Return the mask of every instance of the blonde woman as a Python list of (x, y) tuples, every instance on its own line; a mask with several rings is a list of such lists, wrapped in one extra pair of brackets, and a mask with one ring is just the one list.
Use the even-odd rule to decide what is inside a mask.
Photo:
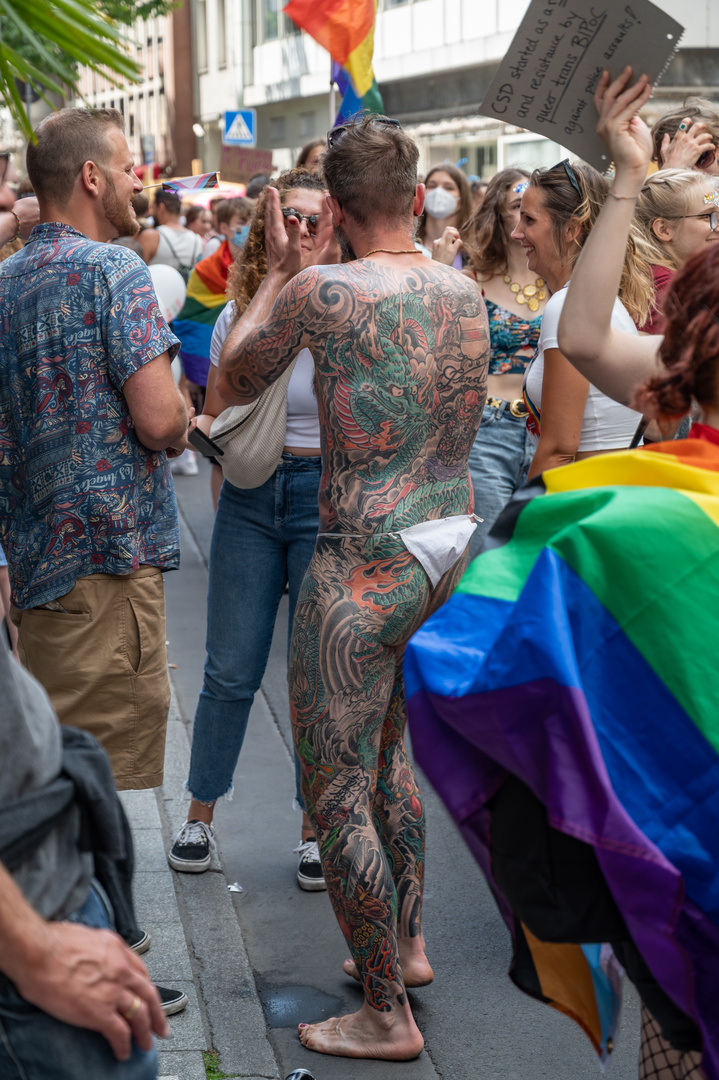
[(645, 243), (644, 252), (650, 262), (655, 296), (649, 319), (640, 327), (645, 333), (657, 334), (663, 332), (662, 301), (675, 273), (683, 267), (689, 258), (719, 238), (719, 177), (687, 169), (665, 169), (649, 176), (637, 198), (636, 221), (643, 234)]
[[(552, 296), (545, 309), (536, 357), (525, 378), (524, 393), (529, 413), (528, 425), (538, 441), (529, 474), (530, 479), (546, 470), (602, 452), (628, 447), (642, 415), (606, 397), (571, 365), (558, 347), (557, 329), (572, 269), (608, 195), (609, 184), (594, 168), (564, 161), (552, 168), (535, 170), (523, 195), (519, 223), (512, 235), (523, 244), (529, 270), (545, 279)], [(612, 323), (627, 333), (637, 333), (635, 324), (645, 322), (652, 298), (648, 263), (641, 257), (634, 239), (630, 236), (618, 298), (613, 305)]]

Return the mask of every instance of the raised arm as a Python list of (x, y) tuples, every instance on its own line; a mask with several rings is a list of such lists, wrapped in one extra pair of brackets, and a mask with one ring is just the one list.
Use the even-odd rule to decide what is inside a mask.
[(616, 169), (611, 193), (587, 239), (574, 269), (559, 324), (558, 341), (561, 351), (580, 373), (605, 394), (624, 404), (630, 403), (638, 386), (661, 369), (658, 357), (659, 336), (635, 336), (611, 327), (612, 310), (619, 288), (629, 232), (637, 196), (645, 180), (652, 150), (649, 130), (636, 113), (650, 97), (651, 88), (645, 75), (630, 87), (631, 67), (610, 85), (608, 73), (604, 73), (594, 98), (599, 115), (598, 132), (608, 147)]
[(228, 404), (247, 404), (257, 399), (267, 387), (279, 377), (302, 348), (309, 344), (308, 330), (313, 309), (309, 299), (316, 286), (318, 272), (315, 265), (301, 272), (300, 224), (295, 218), (288, 218), (286, 225), (281, 213), (279, 193), (271, 186), (267, 191), (265, 236), (268, 262), (268, 271), (253, 300), (225, 341), (221, 352), (216, 390)]

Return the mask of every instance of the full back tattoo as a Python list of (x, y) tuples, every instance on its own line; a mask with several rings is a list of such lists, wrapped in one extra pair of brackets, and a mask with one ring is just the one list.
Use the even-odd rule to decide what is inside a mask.
[(303, 795), (316, 832), (331, 900), (358, 969), (368, 1004), (381, 1011), (405, 1000), (396, 938), (420, 935), (424, 860), (424, 815), (420, 794), (403, 743), (406, 714), (401, 666), (404, 644), (432, 611), (449, 596), (464, 566), (461, 559), (433, 591), (423, 568), (404, 546), (397, 531), (427, 520), (472, 513), (472, 494), (466, 466), (485, 400), (489, 340), (483, 303), (475, 285), (457, 272), (418, 256), (417, 264), (396, 270), (364, 260), (341, 266), (313, 267), (298, 274), (281, 292), (267, 321), (246, 341), (240, 354), (227, 365), (227, 381), (239, 395), (255, 396), (277, 377), (302, 347), (310, 347), (316, 363), (316, 386), (322, 434), (323, 475), (320, 490), (320, 536), (297, 603), (290, 660), (290, 697), (295, 740), (303, 771)]

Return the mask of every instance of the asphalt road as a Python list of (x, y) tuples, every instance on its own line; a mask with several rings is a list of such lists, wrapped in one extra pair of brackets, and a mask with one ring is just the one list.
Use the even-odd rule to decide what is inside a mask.
[[(286, 680), (287, 597), (281, 605), (263, 689), (256, 699), (236, 775), (234, 798), (219, 805), (216, 820), (220, 853), (227, 880), (240, 883), (243, 890), (235, 906), (282, 1077), (298, 1066), (310, 1070), (317, 1080), (401, 1080), (583, 1080), (600, 1076), (600, 1068), (588, 1041), (574, 1022), (520, 993), (506, 976), (510, 961), (510, 938), (476, 864), (430, 785), (423, 781), (428, 829), (425, 918), (428, 955), (436, 973), (433, 985), (410, 993), (411, 1003), (427, 1047), (419, 1060), (403, 1064), (328, 1058), (303, 1049), (296, 1038), (296, 1024), (356, 1009), (361, 1001), (358, 987), (342, 973), (341, 963), (348, 954), (325, 893), (304, 893), (296, 886), (294, 848), (299, 842), (300, 816), (292, 810), (293, 777)], [(167, 576), (169, 654), (181, 712), (191, 720), (201, 683), (204, 648), (206, 569), (213, 518), (205, 463), (199, 477), (177, 477), (183, 532), (183, 569)], [(639, 1003), (627, 981), (620, 1039), (608, 1069), (609, 1080), (636, 1080), (639, 1037)]]

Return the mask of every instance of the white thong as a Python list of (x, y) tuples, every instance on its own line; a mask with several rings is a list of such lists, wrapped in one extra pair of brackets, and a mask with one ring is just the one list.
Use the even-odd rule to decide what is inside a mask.
[(366, 534), (320, 533), (319, 537), (348, 537), (374, 540), (387, 536), (401, 539), (407, 549), (421, 564), (434, 589), (445, 574), (462, 556), (477, 525), (474, 515), (455, 515), (444, 519), (428, 520), (396, 532)]

